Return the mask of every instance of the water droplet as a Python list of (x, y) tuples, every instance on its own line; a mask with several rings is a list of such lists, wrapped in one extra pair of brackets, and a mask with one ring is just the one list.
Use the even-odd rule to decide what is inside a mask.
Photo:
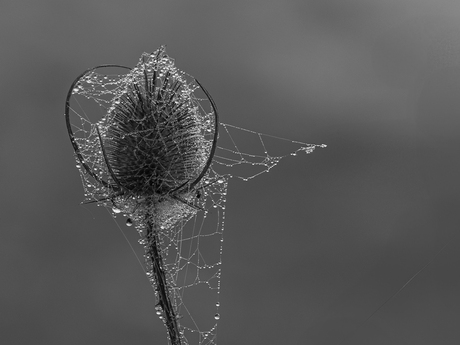
[(220, 306), (220, 302), (216, 302), (216, 307), (219, 307)]
[(220, 314), (218, 313), (216, 313), (214, 317), (216, 319), (214, 320), (219, 320), (220, 318)]
[(131, 218), (128, 218), (126, 221), (126, 225), (128, 226), (132, 226), (133, 224), (133, 220), (132, 222)]
[(82, 166), (80, 164), (76, 164), (76, 167), (79, 168)]
[(157, 315), (161, 315), (162, 313), (162, 307), (159, 305), (158, 304), (155, 308), (156, 312)]
[(224, 182), (224, 180), (223, 179), (219, 179), (217, 182), (220, 184)]
[(112, 210), (114, 213), (119, 213), (122, 211), (116, 207), (113, 207)]

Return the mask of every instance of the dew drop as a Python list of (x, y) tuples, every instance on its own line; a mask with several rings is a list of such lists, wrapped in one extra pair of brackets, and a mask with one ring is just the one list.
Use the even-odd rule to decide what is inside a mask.
[(157, 315), (161, 315), (162, 313), (162, 309), (160, 305), (158, 305), (155, 307), (156, 313)]
[(131, 218), (128, 218), (126, 221), (126, 225), (128, 226), (132, 226), (133, 224), (133, 220), (132, 222)]
[(112, 210), (114, 213), (119, 213), (122, 211), (116, 207), (113, 207)]
[(219, 307), (220, 306), (220, 302), (216, 302), (216, 307)]
[(218, 313), (217, 312), (214, 316), (215, 320), (219, 320), (220, 318), (220, 314)]

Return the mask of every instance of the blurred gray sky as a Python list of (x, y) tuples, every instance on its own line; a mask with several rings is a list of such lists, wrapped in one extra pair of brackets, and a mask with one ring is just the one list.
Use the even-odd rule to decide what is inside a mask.
[[(459, 208), (460, 46), (460, 5), (459, 1), (397, 0), (193, 1), (5, 1), (0, 2), (0, 64), (1, 90), (0, 147), (3, 225), (0, 234), (0, 344), (166, 344), (166, 332), (154, 312), (154, 295), (133, 253), (108, 213), (99, 207), (78, 205), (84, 196), (65, 127), (63, 113), (66, 93), (73, 79), (87, 68), (106, 63), (134, 66), (143, 51), (153, 51), (163, 43), (180, 68), (198, 78), (211, 93), (220, 110), (223, 122), (296, 140), (328, 144), (328, 148), (306, 156), (287, 158), (269, 173), (248, 182), (230, 181), (224, 247), (218, 344), (451, 344), (460, 342), (460, 280), (457, 273), (460, 266)], [(432, 263), (366, 322), (364, 321), (437, 254)], [(137, 236), (132, 228), (122, 228), (133, 244)]]

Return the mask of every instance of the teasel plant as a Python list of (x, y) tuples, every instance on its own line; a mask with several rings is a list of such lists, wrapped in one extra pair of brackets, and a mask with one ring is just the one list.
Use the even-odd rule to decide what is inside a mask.
[[(206, 211), (204, 196), (208, 187), (223, 182), (222, 178), (212, 173), (210, 166), (217, 146), (219, 120), (217, 108), (210, 94), (197, 80), (176, 68), (163, 46), (151, 54), (144, 53), (139, 62), (133, 69), (118, 65), (102, 65), (87, 70), (75, 79), (68, 92), (65, 107), (65, 116), (67, 129), (85, 190), (86, 201), (111, 208), (114, 214), (122, 213), (127, 216), (127, 226), (134, 224), (141, 238), (139, 242), (144, 246), (145, 270), (148, 278), (154, 288), (157, 302), (155, 309), (166, 328), (169, 341), (172, 345), (189, 344), (179, 323), (180, 317), (177, 312), (177, 293), (175, 273), (163, 262), (169, 251), (163, 234), (188, 221), (199, 211)], [(105, 109), (99, 120), (87, 112), (77, 117), (78, 112), (71, 106), (71, 99), (77, 94)], [(108, 74), (99, 72), (108, 69), (123, 69), (127, 74)], [(200, 90), (202, 98), (196, 95)]]
[[(75, 79), (68, 92), (65, 105), (66, 125), (85, 193), (85, 203), (93, 203), (110, 209), (114, 218), (119, 214), (127, 216), (126, 225), (135, 227), (140, 236), (139, 242), (144, 248), (145, 273), (155, 292), (156, 300), (155, 312), (163, 322), (171, 345), (188, 345), (197, 334), (198, 345), (216, 345), (220, 284), (220, 269), (228, 178), (233, 177), (247, 181), (270, 170), (283, 158), (300, 152), (311, 153), (318, 147), (323, 148), (327, 145), (309, 144), (256, 132), (220, 122), (216, 105), (210, 94), (198, 80), (177, 68), (163, 46), (152, 53), (144, 53), (134, 68), (117, 65), (103, 65), (88, 69)], [(242, 150), (231, 135), (233, 131), (250, 136), (259, 146), (258, 154)], [(271, 155), (266, 142), (270, 139), (286, 143), (290, 147), (281, 155)], [(238, 167), (255, 167), (255, 171), (234, 174)], [(193, 312), (185, 301), (196, 304), (196, 295), (201, 299), (199, 305)], [(198, 322), (194, 312), (206, 313), (203, 323)], [(213, 240), (206, 253), (201, 246)], [(204, 294), (209, 301), (201, 301)], [(214, 311), (209, 318), (210, 307)], [(188, 293), (197, 286), (196, 292)]]

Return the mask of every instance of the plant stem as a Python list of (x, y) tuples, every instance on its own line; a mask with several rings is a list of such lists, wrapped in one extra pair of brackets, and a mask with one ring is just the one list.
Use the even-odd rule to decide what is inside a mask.
[(168, 285), (162, 257), (159, 248), (158, 227), (154, 226), (154, 225), (149, 214), (147, 214), (147, 229), (146, 238), (148, 241), (146, 247), (146, 253), (151, 261), (152, 274), (155, 280), (155, 287), (159, 301), (158, 304), (161, 308), (164, 314), (165, 325), (167, 329), (171, 345), (181, 345), (181, 333), (179, 329), (179, 325), (177, 321), (177, 317), (170, 297), (170, 293), (168, 289)]

